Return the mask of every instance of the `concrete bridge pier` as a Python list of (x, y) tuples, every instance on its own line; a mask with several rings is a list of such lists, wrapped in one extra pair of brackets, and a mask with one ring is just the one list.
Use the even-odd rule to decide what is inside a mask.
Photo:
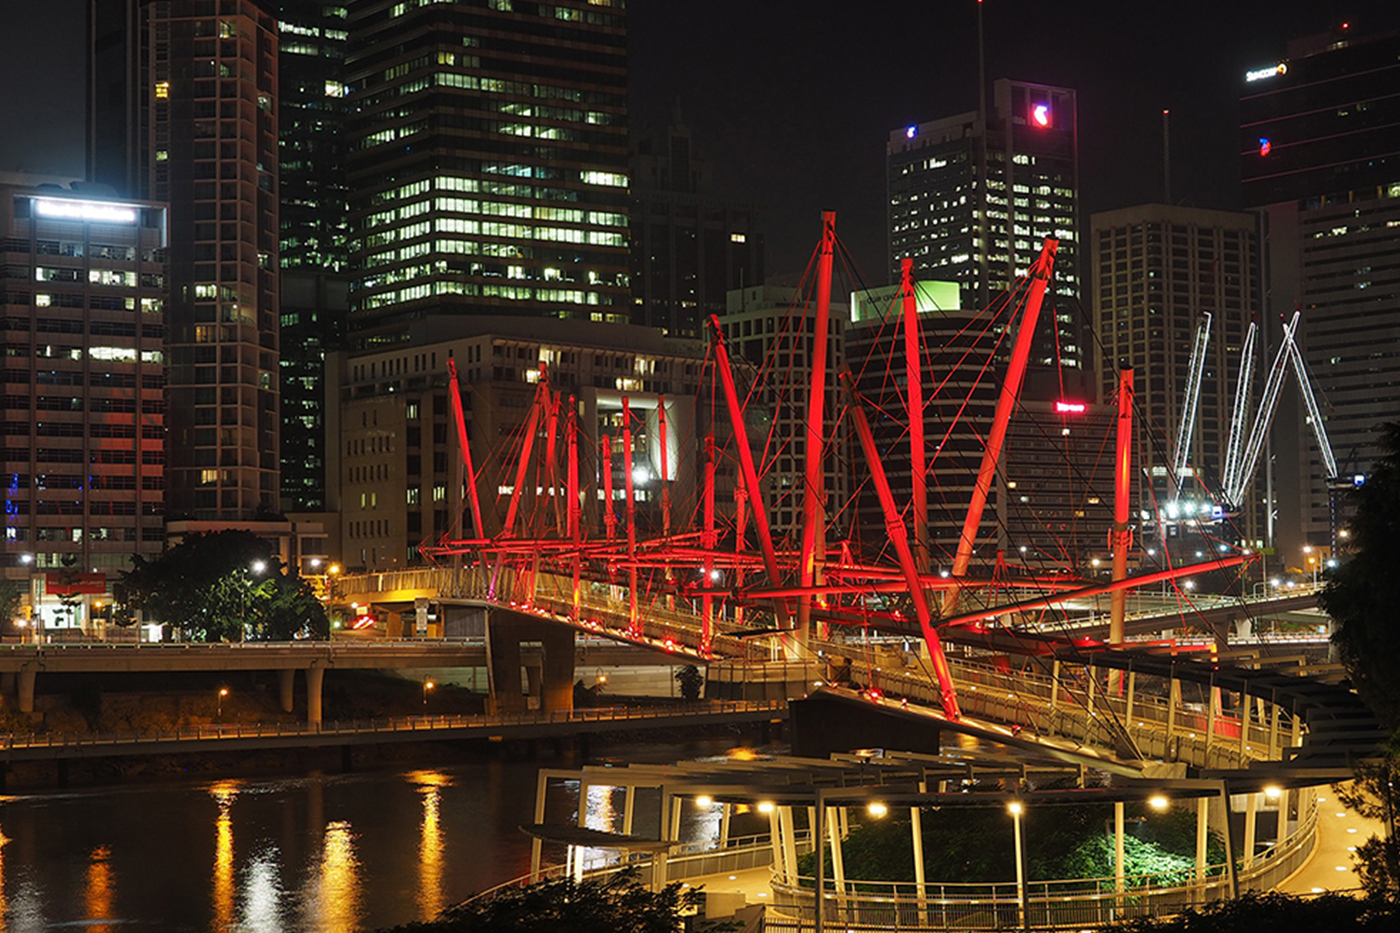
[(307, 724), (317, 725), (322, 722), (322, 691), (325, 669), (314, 664), (306, 670), (307, 692)]
[(277, 671), (280, 706), (282, 711), (288, 713), (292, 712), (294, 708), (294, 689), (295, 669), (285, 669)]
[(530, 694), (539, 696), (541, 711), (572, 711), (575, 656), (574, 632), (568, 627), (501, 611), (491, 613), (487, 623), (487, 655), (489, 688), (488, 711), (493, 713), (522, 712), (527, 708), (522, 677), (522, 644), (531, 643), (540, 645), (542, 658), (536, 683), (533, 668), (529, 675)]
[(19, 711), (25, 713), (33, 713), (34, 707), (35, 683), (38, 669), (26, 663), (19, 671), (17, 681), (17, 694)]

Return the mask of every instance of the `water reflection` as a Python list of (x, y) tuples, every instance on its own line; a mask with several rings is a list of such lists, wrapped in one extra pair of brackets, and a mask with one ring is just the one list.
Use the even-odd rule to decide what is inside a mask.
[(360, 866), (355, 850), (355, 838), (349, 822), (336, 821), (327, 824), (318, 866), (308, 879), (308, 885), (303, 898), (305, 930), (329, 933), (358, 929), (362, 912)]
[(235, 895), (233, 832), (231, 809), (238, 792), (238, 781), (223, 781), (210, 786), (209, 793), (218, 804), (218, 812), (215, 822), (215, 856), (212, 881), (212, 900), (213, 916), (210, 927), (211, 933), (224, 933), (232, 928), (234, 915)]
[(434, 771), (414, 771), (405, 776), (415, 785), (422, 798), (422, 818), (418, 851), (419, 881), (417, 900), (420, 919), (432, 920), (445, 905), (442, 887), (443, 863), (443, 842), (440, 821), (441, 791), (452, 783), (447, 775)]
[(104, 846), (100, 846), (91, 852), (86, 880), (86, 909), (89, 920), (88, 929), (92, 933), (112, 933), (112, 927), (107, 921), (111, 919), (114, 888), (114, 879), (110, 861), (110, 850)]
[(253, 857), (245, 868), (243, 876), (243, 909), (239, 928), (242, 933), (280, 933), (285, 927), (281, 913), (280, 854), (275, 847), (268, 846)]

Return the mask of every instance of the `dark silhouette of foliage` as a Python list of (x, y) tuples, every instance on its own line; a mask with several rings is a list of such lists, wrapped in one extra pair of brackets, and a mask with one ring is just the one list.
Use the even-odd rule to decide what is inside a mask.
[(674, 675), (679, 687), (683, 699), (687, 701), (695, 701), (699, 699), (704, 685), (704, 678), (696, 665), (684, 665)]
[[(402, 924), (385, 933), (619, 933), (676, 933), (683, 929), (682, 912), (699, 906), (700, 889), (683, 889), (678, 881), (654, 893), (639, 882), (636, 868), (630, 868), (612, 876), (575, 883), (572, 879), (549, 881), (527, 886), (504, 888), (487, 897), (446, 909), (434, 922)], [(712, 931), (728, 930), (733, 927), (721, 924), (705, 928)]]
[[(280, 640), (329, 637), (329, 620), (306, 580), (286, 571), (268, 543), (245, 530), (188, 535), (181, 543), (150, 560), (135, 555), (132, 570), (123, 573), (113, 588), (116, 598), (131, 608), (143, 610), (147, 618), (170, 624), (194, 641)], [(251, 570), (258, 561), (264, 566), (261, 573)]]
[(1321, 595), (1321, 606), (1338, 625), (1332, 640), (1350, 674), (1354, 688), (1389, 729), (1400, 727), (1400, 626), (1395, 623), (1400, 614), (1400, 496), (1400, 423), (1389, 422), (1381, 427), (1384, 456), (1375, 463), (1366, 483), (1348, 493), (1353, 513), (1347, 550), (1339, 567), (1329, 573), (1329, 581)]
[(19, 614), (25, 592), (25, 588), (17, 581), (6, 579), (0, 579), (0, 625), (4, 625), (4, 631), (8, 633), (13, 631), (14, 621)]
[(1354, 855), (1362, 885), (1369, 895), (1400, 899), (1400, 840), (1396, 832), (1397, 808), (1400, 804), (1395, 795), (1394, 781), (1400, 774), (1400, 731), (1387, 742), (1380, 759), (1356, 763), (1353, 767), (1355, 781), (1333, 787), (1339, 800), (1349, 809), (1365, 818), (1379, 821), (1390, 829), (1386, 837), (1372, 836), (1356, 848)]
[(1262, 893), (1248, 892), (1235, 899), (1214, 902), (1200, 909), (1189, 907), (1171, 917), (1137, 918), (1099, 927), (1101, 933), (1261, 933), (1318, 933), (1322, 931), (1392, 931), (1400, 927), (1400, 909), (1395, 901), (1376, 898), (1360, 899), (1338, 894), (1323, 894), (1311, 899), (1274, 892)]

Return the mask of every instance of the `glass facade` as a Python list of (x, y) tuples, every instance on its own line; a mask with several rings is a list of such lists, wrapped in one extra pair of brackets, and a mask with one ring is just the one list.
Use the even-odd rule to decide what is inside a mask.
[(610, 322), (630, 320), (628, 277), (628, 207), (625, 13), (621, 0), (561, 0), (553, 5), (496, 0), (485, 3), (367, 0), (350, 7), (347, 79), (350, 105), (348, 175), (351, 197), (351, 326), (369, 343), (402, 340), (404, 322), (433, 312), (561, 317)]

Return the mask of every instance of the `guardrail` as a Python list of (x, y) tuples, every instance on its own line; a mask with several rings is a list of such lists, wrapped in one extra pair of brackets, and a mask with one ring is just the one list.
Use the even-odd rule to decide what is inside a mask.
[(0, 737), (0, 751), (28, 749), (68, 749), (109, 747), (118, 755), (122, 746), (229, 741), (305, 736), (359, 736), (386, 733), (457, 731), (466, 729), (483, 731), (520, 726), (627, 722), (730, 713), (778, 712), (786, 706), (785, 701), (728, 701), (649, 707), (609, 707), (555, 711), (531, 711), (490, 715), (431, 715), (361, 720), (342, 720), (312, 724), (301, 723), (196, 725), (172, 729), (78, 734), (74, 733), (28, 735), (10, 734)]

